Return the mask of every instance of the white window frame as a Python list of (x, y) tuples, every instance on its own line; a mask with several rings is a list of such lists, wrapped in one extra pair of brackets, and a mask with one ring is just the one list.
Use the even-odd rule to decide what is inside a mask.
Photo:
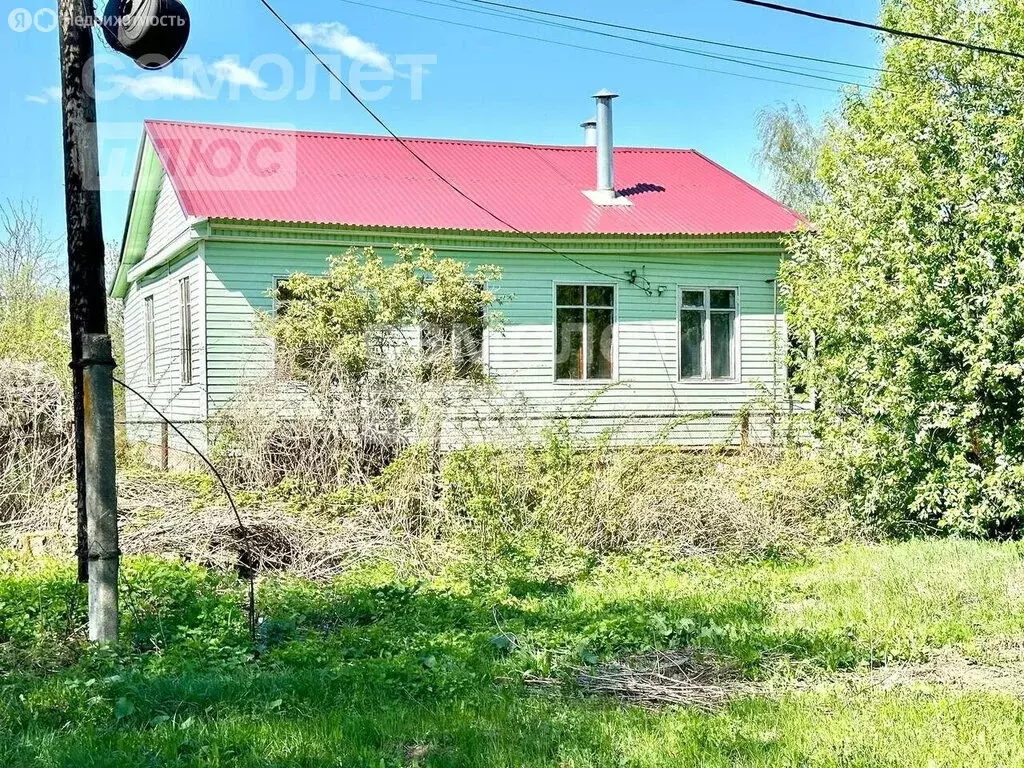
[(184, 386), (193, 385), (193, 362), (193, 331), (191, 293), (191, 283), (190, 276), (186, 275), (178, 279), (179, 309), (179, 369), (180, 383)]
[(143, 325), (146, 372), (146, 381), (149, 386), (156, 386), (156, 351), (155, 346), (156, 336), (155, 323), (155, 293), (143, 297), (143, 306), (144, 320)]
[[(551, 346), (552, 356), (551, 371), (554, 384), (574, 386), (605, 386), (619, 381), (619, 286), (616, 282), (581, 279), (560, 280), (551, 281), (552, 335), (552, 342)], [(557, 353), (558, 337), (557, 314), (558, 307), (557, 290), (558, 286), (579, 286), (610, 287), (613, 291), (613, 323), (612, 350), (613, 354), (611, 378), (605, 379), (586, 378), (587, 363), (586, 354), (586, 347), (584, 343), (584, 379), (566, 379), (557, 377)]]
[[(676, 293), (676, 321), (675, 326), (676, 348), (676, 373), (677, 381), (684, 384), (732, 384), (741, 382), (741, 372), (740, 368), (741, 356), (740, 314), (741, 298), (738, 286), (713, 285), (709, 286), (678, 285)], [(701, 376), (683, 377), (681, 373), (681, 345), (682, 341), (681, 324), (683, 308), (681, 302), (682, 292), (702, 292), (704, 297), (702, 310), (703, 314), (703, 340), (701, 352)], [(711, 378), (711, 313), (733, 311), (732, 376), (727, 378)], [(710, 305), (710, 295), (711, 291), (733, 291), (735, 298), (735, 308), (730, 310), (713, 310)], [(699, 311), (694, 309), (688, 309), (684, 311)]]

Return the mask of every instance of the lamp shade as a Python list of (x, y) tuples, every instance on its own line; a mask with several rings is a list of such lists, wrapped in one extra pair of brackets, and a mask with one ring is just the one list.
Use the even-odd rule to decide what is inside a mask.
[(142, 68), (152, 70), (163, 69), (179, 57), (187, 42), (190, 30), (190, 18), (187, 10), (180, 0), (109, 0), (102, 23), (104, 37), (113, 49), (130, 57)]

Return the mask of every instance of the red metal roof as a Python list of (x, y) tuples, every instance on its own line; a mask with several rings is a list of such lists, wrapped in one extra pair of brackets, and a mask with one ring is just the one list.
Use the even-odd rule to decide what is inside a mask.
[(555, 234), (692, 235), (790, 232), (803, 220), (797, 214), (694, 150), (617, 148), (614, 153), (616, 189), (632, 201), (632, 206), (597, 206), (581, 193), (595, 186), (595, 148), (434, 139), (403, 139), (417, 154), (481, 207), (459, 195), (391, 137), (286, 131), (154, 121), (148, 121), (145, 129), (170, 176), (186, 214), (197, 217), (380, 227), (492, 231), (510, 230), (483, 209), (488, 209), (522, 232)]

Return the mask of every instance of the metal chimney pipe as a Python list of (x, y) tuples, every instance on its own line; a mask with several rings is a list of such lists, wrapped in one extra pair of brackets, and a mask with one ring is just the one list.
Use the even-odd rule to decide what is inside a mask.
[(584, 129), (584, 138), (583, 145), (588, 147), (597, 146), (597, 120), (594, 118), (590, 118), (579, 125)]
[(597, 191), (614, 192), (613, 154), (612, 101), (618, 95), (605, 89), (593, 95), (597, 102), (596, 144), (597, 148)]

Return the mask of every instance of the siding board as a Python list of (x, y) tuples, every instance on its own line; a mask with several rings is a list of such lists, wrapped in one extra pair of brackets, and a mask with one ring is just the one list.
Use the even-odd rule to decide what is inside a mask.
[(168, 176), (165, 174), (162, 179), (160, 191), (157, 199), (152, 226), (145, 251), (144, 259), (152, 258), (189, 228), (189, 224)]
[[(737, 415), (784, 377), (784, 364), (775, 347), (785, 336), (780, 318), (776, 320), (773, 283), (781, 254), (778, 243), (764, 248), (766, 238), (746, 245), (738, 243), (734, 252), (697, 241), (691, 253), (675, 244), (659, 253), (656, 243), (635, 251), (625, 244), (618, 250), (603, 245), (578, 259), (604, 273), (624, 276), (634, 269), (652, 289), (653, 295), (625, 282), (617, 286), (617, 380), (611, 387), (606, 383), (557, 383), (553, 381), (553, 284), (560, 281), (608, 283), (607, 279), (551, 254), (474, 250), (462, 243), (450, 250), (443, 236), (426, 242), (441, 255), (464, 259), (470, 264), (496, 264), (504, 270), (496, 289), (501, 301), (502, 327), (488, 331), (487, 352), (488, 373), (498, 382), (500, 392), (487, 403), (511, 409), (524, 402), (531, 415), (547, 420), (586, 408), (590, 420), (584, 429), (598, 433), (614, 422), (620, 424), (622, 439), (650, 439), (675, 418), (692, 418), (672, 429), (671, 438), (680, 443), (705, 444), (738, 439)], [(275, 278), (299, 271), (314, 274), (324, 272), (328, 255), (342, 253), (347, 243), (297, 242), (289, 235), (289, 240), (250, 242), (215, 237), (205, 244), (206, 310), (209, 412), (225, 407), (246, 380), (266, 375), (272, 368), (272, 344), (258, 333), (257, 315), (273, 310), (269, 292)], [(740, 338), (739, 381), (723, 383), (677, 381), (678, 360), (676, 300), (679, 285), (737, 288)], [(386, 233), (378, 236), (377, 245), (390, 242)], [(366, 245), (366, 241), (353, 237), (351, 246)]]
[[(124, 304), (125, 349), (122, 368), (126, 383), (136, 389), (174, 422), (203, 450), (206, 445), (206, 428), (200, 422), (206, 418), (207, 385), (204, 293), (202, 289), (204, 271), (198, 248), (194, 249), (129, 286)], [(182, 384), (180, 373), (180, 347), (179, 280), (186, 276), (190, 277), (193, 359), (193, 377), (191, 385)], [(126, 392), (126, 417), (129, 440), (159, 444), (161, 419), (135, 395)], [(145, 343), (144, 300), (151, 295), (154, 302), (156, 378), (154, 384), (148, 381)], [(188, 446), (171, 430), (168, 444), (175, 450), (190, 452)]]

